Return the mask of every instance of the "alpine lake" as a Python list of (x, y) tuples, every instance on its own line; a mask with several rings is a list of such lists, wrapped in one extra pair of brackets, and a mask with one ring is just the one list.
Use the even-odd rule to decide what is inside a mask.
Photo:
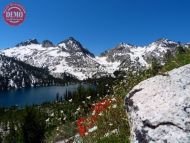
[[(40, 87), (36, 87), (24, 88), (12, 90), (0, 91), (0, 107), (5, 107), (5, 108), (14, 106), (21, 107), (36, 105), (39, 105), (47, 102), (51, 102), (56, 101), (57, 97), (64, 99), (64, 95), (68, 92), (72, 92), (70, 93), (77, 91), (78, 88), (81, 84), (69, 84), (71, 85), (61, 86), (54, 86)], [(83, 84), (81, 85), (85, 88), (87, 88), (91, 85), (85, 84)]]

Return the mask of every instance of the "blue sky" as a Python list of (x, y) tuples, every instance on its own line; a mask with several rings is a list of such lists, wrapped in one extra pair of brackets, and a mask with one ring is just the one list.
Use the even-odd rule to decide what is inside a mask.
[[(162, 37), (177, 41), (186, 42), (190, 42), (190, 0), (38, 0), (16, 0), (13, 2), (19, 2), (26, 8), (27, 14), (25, 22), (21, 26), (12, 27), (6, 24), (3, 19), (1, 13), (0, 28), (0, 48), (5, 48), (14, 46), (18, 42), (31, 38), (36, 38), (40, 41), (48, 39), (55, 43), (62, 41), (68, 37), (72, 36), (81, 42), (84, 46), (97, 55), (107, 49), (112, 48), (120, 42), (124, 42), (139, 45), (145, 45)], [(13, 0), (0, 0), (0, 12), (2, 13), (5, 6)]]

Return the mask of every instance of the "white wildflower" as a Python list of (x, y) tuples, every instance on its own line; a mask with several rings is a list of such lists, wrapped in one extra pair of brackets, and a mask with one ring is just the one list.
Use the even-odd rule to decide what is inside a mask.
[(77, 110), (78, 112), (80, 109), (80, 107), (78, 107)]
[(48, 119), (50, 118), (46, 119), (46, 122), (49, 122), (50, 119)]
[(92, 132), (96, 131), (98, 129), (97, 126), (95, 126), (91, 128), (87, 131), (91, 133)]
[(76, 137), (80, 137), (80, 135), (78, 133), (74, 136)]
[(117, 108), (117, 105), (115, 104), (111, 107), (113, 108)]
[(107, 132), (104, 136), (105, 137), (107, 137), (111, 134), (108, 133)]
[(94, 111), (93, 110), (92, 115), (95, 115), (96, 112)]
[(90, 100), (91, 98), (91, 96), (87, 96), (89, 97), (85, 97)]
[(128, 119), (126, 118), (122, 118), (122, 120), (128, 121)]
[(112, 131), (105, 134), (104, 137), (107, 137), (113, 134), (118, 134), (118, 130), (116, 129), (112, 130)]
[(72, 99), (70, 99), (69, 102), (72, 102)]

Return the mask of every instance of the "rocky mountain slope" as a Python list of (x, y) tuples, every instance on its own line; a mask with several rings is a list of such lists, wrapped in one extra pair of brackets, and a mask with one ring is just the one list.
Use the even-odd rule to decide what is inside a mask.
[(50, 41), (46, 40), (41, 43), (43, 44), (41, 44), (35, 39), (22, 42), (16, 45), (16, 47), (3, 50), (2, 53), (4, 53), (6, 56), (13, 57), (34, 66), (39, 67), (48, 68), (52, 75), (53, 75), (60, 78), (63, 73), (67, 73), (75, 76), (80, 79), (83, 79), (87, 77), (91, 77), (93, 73), (95, 73), (100, 66), (100, 64), (95, 61), (94, 55), (87, 50), (88, 49), (83, 48), (81, 44), (73, 38), (71, 37), (61, 42), (57, 45), (56, 46)]
[(146, 69), (151, 63), (154, 57), (160, 64), (164, 64), (164, 60), (165, 60), (167, 54), (174, 54), (177, 46), (181, 45), (180, 44), (166, 39), (160, 39), (152, 43), (147, 46), (141, 47), (127, 44), (123, 43), (119, 44), (117, 47), (105, 52), (101, 54), (101, 57), (104, 57), (107, 61), (112, 62), (119, 62), (119, 68), (120, 70), (125, 69), (125, 70), (130, 68), (135, 67), (139, 69)]
[(190, 119), (189, 121), (190, 113), (190, 65), (187, 65), (173, 70), (168, 73), (169, 74), (164, 76), (160, 75), (154, 77), (146, 80), (140, 83), (133, 88), (126, 97), (125, 102), (130, 122), (131, 130), (131, 142), (134, 143), (141, 142), (145, 143), (152, 142), (164, 142), (173, 143), (177, 142), (182, 143), (189, 143), (190, 139)]
[(23, 62), (15, 60), (14, 58), (10, 58), (3, 55), (0, 55), (0, 90), (8, 89), (13, 88), (19, 88), (33, 86), (52, 85), (55, 83), (58, 83), (58, 80), (61, 84), (61, 81), (55, 78), (49, 74), (48, 70), (43, 69), (34, 67)]
[[(19, 43), (15, 47), (2, 50), (1, 49), (1, 53), (5, 54), (6, 56), (13, 57), (17, 59), (27, 63), (33, 66), (47, 68), (49, 69), (50, 73), (56, 77), (62, 77), (63, 73), (69, 74), (74, 76), (81, 80), (94, 77), (99, 77), (108, 75), (112, 75), (116, 70), (125, 70), (125, 71), (130, 69), (141, 70), (145, 69), (149, 67), (153, 59), (159, 60), (160, 64), (164, 64), (166, 59), (169, 55), (175, 54), (176, 48), (181, 44), (165, 39), (161, 39), (154, 42), (147, 46), (142, 47), (136, 46), (131, 45), (123, 43), (120, 44), (114, 48), (107, 51), (101, 54), (101, 56), (95, 57), (93, 54), (83, 47), (81, 43), (71, 37), (55, 45), (50, 41), (46, 40), (40, 43), (35, 39)], [(190, 46), (186, 44), (182, 46)]]

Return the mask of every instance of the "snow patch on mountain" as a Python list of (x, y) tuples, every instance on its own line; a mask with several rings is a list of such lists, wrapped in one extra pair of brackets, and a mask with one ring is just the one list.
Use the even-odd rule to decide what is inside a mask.
[(37, 68), (23, 62), (15, 60), (14, 58), (10, 58), (0, 54), (0, 90), (4, 90), (12, 88), (18, 88), (36, 86), (48, 85), (52, 85), (54, 84), (56, 79), (53, 76), (49, 75), (48, 71), (47, 71), (44, 69)]
[(110, 73), (111, 74), (115, 71), (120, 69), (118, 68), (121, 63), (116, 61), (114, 62), (108, 62), (106, 59), (106, 57), (98, 57), (97, 55), (96, 60), (96, 61), (104, 67), (106, 72)]
[(115, 47), (101, 54), (101, 56), (96, 56), (83, 47), (81, 43), (76, 40), (72, 37), (71, 37), (55, 45), (51, 41), (47, 40), (43, 41), (41, 45), (36, 39), (34, 39), (25, 41), (20, 43), (15, 47), (2, 50), (0, 52), (10, 57), (14, 57), (17, 59), (27, 63), (34, 66), (39, 67), (48, 68), (52, 75), (59, 77), (64, 73), (70, 74), (81, 80), (98, 76), (99, 77), (108, 75), (112, 75), (116, 70), (129, 70), (130, 68), (135, 69), (141, 70), (149, 68), (154, 57), (157, 60), (162, 64), (166, 63), (165, 62), (165, 55), (169, 53), (170, 54), (174, 54), (177, 46), (181, 45), (180, 44), (167, 39), (160, 39), (152, 43), (147, 46), (143, 46), (143, 47), (131, 45), (132, 44), (121, 43)]
[(46, 43), (46, 47), (41, 44), (27, 41), (28, 42), (21, 42), (26, 44), (17, 44), (20, 45), (16, 47), (3, 50), (2, 54), (3, 53), (7, 56), (11, 57), (15, 57), (16, 59), (20, 60), (37, 67), (43, 67), (43, 68), (47, 67), (53, 75), (60, 75), (63, 73), (69, 73), (81, 80), (86, 78), (91, 75), (93, 75), (88, 72), (94, 72), (87, 67), (94, 69), (99, 64), (94, 60), (92, 60), (93, 56), (94, 55), (87, 50), (87, 49), (83, 48), (81, 44), (73, 38), (70, 38), (66, 40), (57, 45), (58, 46), (49, 47), (52, 43), (48, 41), (46, 41), (45, 45)]

